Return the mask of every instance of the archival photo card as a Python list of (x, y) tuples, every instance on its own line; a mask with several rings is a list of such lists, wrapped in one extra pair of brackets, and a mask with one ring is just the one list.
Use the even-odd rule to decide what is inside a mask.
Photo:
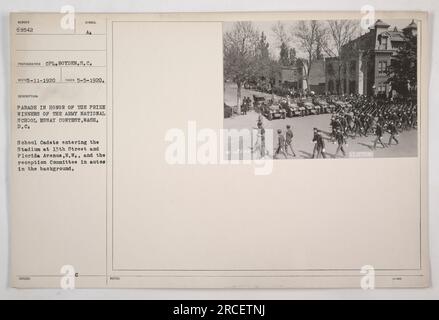
[(373, 288), (429, 287), (430, 281), (428, 238), (428, 41), (426, 12), (371, 12), (366, 18), (359, 12), (184, 13), (11, 13), (10, 18), (11, 63), (10, 220), (11, 225), (10, 286), (20, 288)]
[[(224, 113), (224, 128), (242, 130), (243, 142), (241, 156), (253, 158), (294, 159), (313, 159), (418, 157), (418, 56), (417, 21), (410, 19), (373, 19), (367, 24), (361, 19), (278, 21), (245, 21), (227, 22), (223, 23)], [(270, 131), (270, 146), (266, 145), (266, 130)], [(233, 157), (233, 151), (226, 150), (229, 158)]]

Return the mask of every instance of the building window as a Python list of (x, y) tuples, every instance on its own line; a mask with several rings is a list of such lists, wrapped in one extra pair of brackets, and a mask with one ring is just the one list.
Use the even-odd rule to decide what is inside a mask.
[(354, 60), (352, 60), (350, 64), (350, 72), (351, 74), (355, 74), (356, 72), (356, 61)]
[(387, 70), (387, 61), (379, 61), (378, 67), (378, 71), (379, 75), (385, 75)]
[(381, 42), (380, 49), (383, 50), (387, 50), (388, 39), (387, 37), (383, 37), (381, 38)]

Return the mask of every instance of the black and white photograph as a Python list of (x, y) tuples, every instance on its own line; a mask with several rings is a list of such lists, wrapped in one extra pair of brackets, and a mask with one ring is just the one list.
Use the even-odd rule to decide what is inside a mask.
[(439, 97), (436, 93), (439, 77), (437, 30), (439, 3), (428, 0), (395, 3), (350, 1), (340, 2), (308, 1), (230, 2), (189, 6), (166, 10), (167, 3), (151, 7), (146, 2), (112, 6), (79, 0), (59, 4), (16, 0), (13, 5), (0, 5), (4, 23), (3, 42), (4, 72), (0, 74), (1, 105), (0, 164), (0, 236), (0, 299), (170, 299), (169, 303), (147, 307), (148, 316), (155, 307), (167, 318), (278, 318), (298, 311), (293, 307), (272, 306), (268, 301), (299, 299), (438, 299), (439, 220), (433, 213), (439, 208), (437, 169)]
[[(224, 129), (251, 130), (257, 134), (250, 135), (242, 151), (254, 158), (291, 159), (377, 158), (416, 157), (418, 153), (418, 97), (417, 24), (415, 19), (382, 20), (377, 19), (367, 23), (359, 20), (318, 20), (257, 22), (241, 21), (223, 23), (224, 111)], [(269, 129), (274, 142), (264, 139)]]

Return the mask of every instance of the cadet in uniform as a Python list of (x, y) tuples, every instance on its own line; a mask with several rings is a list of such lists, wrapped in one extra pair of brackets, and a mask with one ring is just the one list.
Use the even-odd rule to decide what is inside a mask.
[(362, 136), (362, 132), (363, 128), (362, 127), (362, 123), (360, 117), (361, 116), (357, 114), (354, 118), (354, 126), (355, 128), (354, 133), (354, 137), (358, 136), (356, 135)]
[(338, 130), (336, 131), (336, 135), (335, 137), (338, 144), (338, 146), (335, 155), (336, 156), (338, 155), (339, 151), (341, 151), (344, 157), (346, 155), (345, 152), (344, 148), (343, 146), (346, 142), (345, 138), (343, 134), (340, 130)]
[(398, 132), (394, 122), (392, 121), (391, 121), (388, 126), (388, 130), (390, 134), (390, 136), (388, 144), (389, 146), (391, 145), (391, 141), (393, 140), (397, 143), (395, 144), (399, 144), (399, 142), (396, 138), (395, 136), (396, 136)]
[(286, 154), (284, 149), (285, 147), (285, 138), (282, 133), (282, 130), (280, 129), (277, 130), (278, 136), (278, 144), (277, 149), (274, 155), (274, 159), (279, 153), (282, 153), (283, 154), (285, 158), (287, 158), (287, 154)]
[(323, 158), (326, 158), (325, 151), (325, 146), (323, 138), (320, 132), (317, 128), (314, 128), (314, 134), (312, 142), (314, 142), (314, 147), (313, 151), (312, 158), (318, 158), (320, 154), (321, 154)]
[(331, 140), (335, 140), (335, 135), (337, 130), (340, 126), (340, 123), (336, 115), (332, 115), (330, 124), (331, 128)]
[(384, 149), (386, 147), (382, 141), (381, 139), (383, 134), (383, 129), (380, 121), (377, 121), (376, 128), (375, 127), (376, 140), (375, 138), (373, 149), (376, 149), (377, 142), (380, 142)]
[(297, 156), (296, 155), (293, 149), (292, 145), (293, 133), (290, 125), (287, 125), (286, 128), (287, 128), (286, 135), (285, 150), (288, 156), (288, 150), (289, 148), (292, 152), (293, 157)]

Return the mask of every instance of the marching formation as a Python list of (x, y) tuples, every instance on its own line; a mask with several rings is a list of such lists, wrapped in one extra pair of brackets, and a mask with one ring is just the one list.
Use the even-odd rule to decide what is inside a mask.
[[(338, 99), (331, 109), (330, 126), (330, 132), (314, 127), (311, 141), (314, 145), (310, 158), (326, 158), (327, 156), (325, 145), (328, 142), (337, 144), (337, 148), (333, 157), (346, 156), (346, 149), (348, 146), (348, 139), (354, 140), (358, 137), (365, 137), (374, 136), (371, 140), (372, 145), (368, 148), (375, 150), (379, 144), (383, 149), (389, 147), (393, 144), (399, 144), (398, 136), (401, 132), (417, 128), (417, 108), (416, 103), (409, 99), (401, 99), (393, 101), (385, 100), (378, 100), (364, 96), (358, 95), (345, 97)], [(289, 157), (296, 157), (296, 152), (294, 151), (293, 132), (291, 125), (287, 125), (285, 129), (277, 129), (277, 138), (275, 142), (276, 145), (273, 151), (273, 158), (277, 158), (282, 157), (286, 159)], [(261, 157), (270, 156), (270, 152), (265, 148), (265, 132), (262, 113), (259, 115), (257, 124), (258, 136), (257, 142), (252, 149), (252, 152), (259, 152)], [(383, 142), (383, 136), (386, 131), (389, 135), (388, 141)]]
[[(354, 138), (358, 136), (366, 136), (374, 134), (375, 138), (373, 148), (376, 149), (378, 141), (383, 148), (390, 146), (392, 142), (399, 143), (396, 137), (402, 131), (416, 128), (417, 122), (417, 107), (411, 100), (387, 101), (380, 101), (378, 102), (363, 96), (358, 96), (348, 99), (345, 107), (340, 108), (332, 115), (330, 125), (332, 130), (331, 135), (331, 139), (335, 140), (342, 145), (346, 142), (346, 139), (341, 139), (340, 136), (347, 138)], [(387, 145), (382, 142), (383, 133), (387, 131), (390, 135)]]

